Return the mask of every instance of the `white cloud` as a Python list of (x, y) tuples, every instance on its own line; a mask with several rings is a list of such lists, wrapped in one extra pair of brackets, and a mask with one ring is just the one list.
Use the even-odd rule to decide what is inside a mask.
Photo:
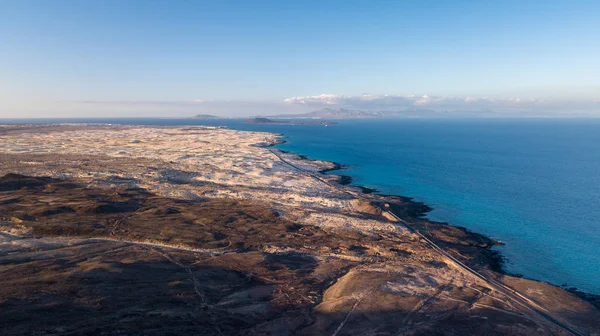
[(307, 105), (318, 104), (333, 105), (338, 103), (343, 100), (344, 96), (334, 95), (336, 94), (322, 94), (316, 96), (294, 97), (288, 98), (284, 100), (285, 103), (298, 104), (302, 104)]
[(328, 107), (332, 106), (359, 109), (382, 110), (396, 110), (420, 108), (442, 111), (472, 111), (493, 110), (498, 112), (509, 111), (540, 112), (554, 112), (585, 111), (600, 112), (600, 106), (597, 100), (555, 100), (517, 97), (497, 98), (466, 96), (452, 96), (408, 95), (383, 95), (365, 94), (353, 96), (330, 94), (320, 94), (322, 95), (293, 97), (283, 100), (288, 104), (296, 104), (309, 105), (313, 107)]
[(598, 97), (583, 99), (534, 98), (517, 96), (502, 98), (467, 95), (461, 96), (409, 95), (377, 94), (342, 95), (330, 93), (310, 96), (297, 96), (281, 100), (259, 100), (255, 101), (190, 99), (186, 100), (125, 100), (103, 101), (96, 100), (76, 101), (44, 101), (34, 102), (25, 99), (12, 102), (10, 100), (0, 101), (0, 118), (25, 117), (184, 117), (199, 114), (211, 114), (230, 117), (242, 117), (262, 115), (297, 114), (316, 110), (327, 107), (332, 108), (338, 107), (352, 109), (379, 111), (390, 111), (421, 110), (469, 112), (465, 115), (474, 115), (483, 111), (493, 111), (495, 115), (525, 116), (530, 115), (555, 115), (570, 116), (583, 115), (600, 116), (600, 102)]

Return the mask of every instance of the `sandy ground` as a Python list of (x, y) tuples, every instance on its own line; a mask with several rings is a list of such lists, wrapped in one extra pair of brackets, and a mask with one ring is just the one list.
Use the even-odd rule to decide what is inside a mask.
[[(268, 202), (275, 208), (287, 212), (292, 209), (300, 209), (338, 213), (352, 210), (348, 195), (290, 167), (262, 146), (277, 143), (278, 139), (275, 134), (218, 129), (188, 128), (107, 127), (93, 130), (84, 129), (61, 132), (26, 132), (0, 136), (0, 152), (8, 154), (34, 155), (33, 160), (15, 159), (20, 172), (63, 178), (74, 178), (86, 181), (93, 185), (121, 185), (142, 187), (165, 196), (192, 199), (207, 197), (226, 197), (240, 199), (260, 199)], [(140, 164), (123, 165), (117, 162), (96, 168), (94, 164), (82, 164), (78, 166), (76, 161), (63, 165), (48, 165), (48, 155), (56, 158), (56, 154), (72, 157), (79, 155), (84, 160), (107, 157), (122, 162), (139, 160)], [(332, 167), (332, 163), (302, 160), (294, 155), (281, 153), (285, 158), (303, 169), (315, 172)], [(10, 165), (4, 168), (5, 173), (13, 171)], [(319, 223), (308, 215), (306, 220)], [(35, 160), (35, 155), (40, 155), (41, 159)]]
[[(336, 178), (318, 172), (335, 167), (332, 163), (306, 160), (265, 147), (280, 141), (275, 134), (192, 127), (72, 126), (0, 126), (0, 197), (0, 278), (5, 280), (0, 292), (0, 334), (186, 334), (353, 335), (440, 334), (519, 335), (569, 334), (443, 258), (403, 226), (382, 216), (381, 204), (386, 202), (438, 245), (458, 256), (460, 260), (527, 295), (581, 335), (598, 335), (600, 315), (592, 305), (559, 288), (542, 283), (501, 275), (489, 267), (491, 240), (459, 229), (411, 217), (416, 205), (399, 198), (356, 198), (360, 190), (335, 184)], [(36, 324), (28, 324), (28, 319), (42, 316)], [(68, 318), (80, 314), (78, 323)]]

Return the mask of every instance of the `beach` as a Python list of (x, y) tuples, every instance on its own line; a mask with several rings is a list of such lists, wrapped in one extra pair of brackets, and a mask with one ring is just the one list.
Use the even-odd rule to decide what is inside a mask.
[[(278, 134), (198, 127), (156, 127), (100, 125), (7, 125), (0, 127), (0, 276), (6, 280), (0, 289), (1, 327), (11, 333), (129, 333), (160, 334), (166, 324), (173, 333), (193, 332), (209, 334), (379, 334), (523, 334), (591, 335), (600, 333), (598, 308), (561, 288), (539, 282), (502, 274), (500, 258), (491, 248), (497, 242), (464, 229), (423, 219), (427, 206), (404, 197), (379, 195), (346, 184), (344, 178), (323, 173), (341, 167), (337, 163), (312, 160), (271, 147), (283, 140)], [(30, 324), (21, 317), (42, 312), (44, 318)]]

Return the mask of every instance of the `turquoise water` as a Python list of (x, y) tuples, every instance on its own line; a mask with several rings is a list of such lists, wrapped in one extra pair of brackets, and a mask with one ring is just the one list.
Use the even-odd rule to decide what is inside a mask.
[(461, 226), (503, 241), (506, 245), (498, 248), (506, 260), (506, 271), (557, 284), (567, 284), (588, 292), (600, 294), (600, 119), (581, 120), (559, 119), (493, 120), (354, 120), (328, 126), (250, 125), (234, 120), (207, 121), (188, 119), (122, 119), (103, 121), (113, 123), (178, 125), (185, 124), (220, 124), (233, 128), (285, 133), (288, 142), (278, 147), (317, 159), (336, 161), (351, 166), (346, 170), (337, 173), (352, 175), (355, 184), (373, 187), (384, 193), (411, 196), (432, 206), (434, 210), (428, 214), (429, 218)]

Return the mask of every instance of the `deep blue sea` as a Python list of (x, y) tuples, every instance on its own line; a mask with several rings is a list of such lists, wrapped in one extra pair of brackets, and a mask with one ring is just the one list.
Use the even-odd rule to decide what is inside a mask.
[(147, 119), (105, 119), (101, 120), (67, 119), (53, 119), (59, 122), (96, 122), (157, 125), (188, 125), (193, 124), (224, 125), (234, 129), (276, 132), (287, 135), (287, 143), (277, 147), (314, 158), (348, 164), (349, 168), (338, 173), (352, 176), (355, 184), (376, 188), (383, 193), (410, 196), (435, 208), (428, 214), (429, 218), (461, 226), (505, 242), (505, 246), (497, 247), (505, 258), (507, 271), (560, 285), (567, 284), (587, 292), (600, 294), (600, 119), (478, 119), (446, 120), (412, 119), (342, 121), (335, 125), (259, 125), (245, 124), (239, 120)]

